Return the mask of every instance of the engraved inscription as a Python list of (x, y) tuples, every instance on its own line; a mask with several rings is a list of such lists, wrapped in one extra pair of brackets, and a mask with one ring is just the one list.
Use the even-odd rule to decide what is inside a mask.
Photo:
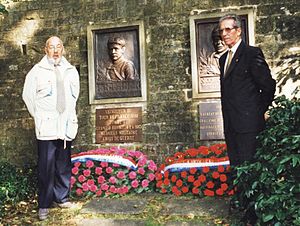
[(200, 102), (199, 107), (199, 111), (200, 133), (200, 140), (220, 140), (224, 139), (223, 128), (223, 123), (220, 100), (215, 100), (212, 102)]
[(140, 107), (134, 107), (130, 108), (121, 108), (99, 109), (96, 110), (96, 143), (121, 143), (140, 142), (142, 139), (142, 111)]

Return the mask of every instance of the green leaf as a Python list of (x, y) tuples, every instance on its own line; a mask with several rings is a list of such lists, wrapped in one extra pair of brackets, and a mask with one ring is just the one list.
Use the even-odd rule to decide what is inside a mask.
[(263, 222), (267, 222), (273, 219), (274, 217), (274, 215), (273, 214), (269, 214), (267, 215), (263, 214), (262, 216), (263, 220), (262, 218)]

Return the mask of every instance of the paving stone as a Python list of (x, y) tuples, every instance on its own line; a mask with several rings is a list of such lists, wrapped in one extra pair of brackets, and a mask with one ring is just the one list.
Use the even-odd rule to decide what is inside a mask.
[(94, 199), (89, 202), (82, 208), (81, 213), (112, 214), (138, 214), (142, 213), (147, 203), (148, 202), (144, 199), (115, 199), (102, 198), (98, 199)]
[(145, 226), (146, 224), (145, 222), (141, 220), (137, 220), (115, 219), (105, 219), (96, 218), (92, 219), (86, 219), (78, 220), (76, 223), (77, 226)]
[(212, 225), (210, 226), (215, 226), (215, 224), (214, 223), (206, 222), (197, 222), (199, 221), (186, 222), (170, 221), (172, 222), (168, 222), (164, 225), (167, 226), (208, 226)]
[(212, 198), (206, 197), (208, 198), (196, 199), (171, 199), (167, 200), (162, 209), (161, 212), (164, 215), (180, 215), (185, 216), (189, 215), (200, 216), (206, 216), (210, 215), (217, 216), (219, 217), (228, 215), (228, 200), (227, 200), (223, 198)]

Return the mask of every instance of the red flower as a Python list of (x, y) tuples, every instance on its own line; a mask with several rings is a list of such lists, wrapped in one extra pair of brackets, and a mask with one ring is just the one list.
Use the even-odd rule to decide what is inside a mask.
[(189, 189), (187, 186), (183, 186), (181, 189), (182, 192), (184, 193), (188, 193)]
[(208, 190), (210, 189), (205, 189), (204, 192), (203, 192), (205, 196), (214, 196), (214, 191)]
[(228, 189), (228, 185), (226, 183), (222, 183), (221, 185), (221, 189), (224, 191), (226, 191)]
[(194, 148), (191, 148), (186, 151), (186, 152), (189, 156), (193, 157), (197, 156), (198, 152), (198, 150)]
[(199, 193), (199, 189), (195, 187), (192, 189), (192, 193), (196, 195), (200, 194)]
[(227, 192), (229, 193), (226, 194), (230, 195), (233, 195), (234, 194), (234, 190), (233, 189)]
[(164, 188), (162, 188), (161, 191), (162, 193), (166, 193), (168, 191)]
[(200, 153), (200, 154), (205, 156), (209, 154), (209, 148), (205, 146), (200, 146), (198, 149)]
[(162, 181), (158, 181), (156, 184), (156, 185), (157, 188), (161, 188), (163, 184), (163, 182)]
[(167, 157), (165, 161), (166, 161), (167, 164), (170, 164), (174, 162), (174, 158), (172, 157)]
[(211, 181), (209, 181), (206, 185), (207, 188), (211, 189), (216, 185)]
[(171, 180), (174, 184), (176, 182), (177, 178), (175, 174), (174, 173), (171, 177)]
[(179, 178), (176, 182), (176, 186), (179, 187), (181, 187), (183, 185), (183, 181), (180, 179)]
[(188, 180), (187, 178), (188, 182), (194, 182), (195, 180), (194, 176), (192, 175), (188, 176)]
[(201, 181), (198, 179), (199, 180), (195, 180), (193, 184), (195, 188), (196, 187), (199, 187), (201, 185)]
[(197, 172), (197, 168), (192, 168), (189, 170), (190, 174), (195, 174)]
[(202, 174), (198, 177), (198, 178), (200, 182), (205, 182), (206, 180), (206, 176)]
[(165, 178), (163, 182), (164, 184), (164, 185), (168, 186), (170, 184), (170, 180), (167, 178)]
[(181, 195), (181, 191), (175, 186), (172, 187), (172, 191), (176, 196), (180, 196)]
[(155, 176), (156, 176), (156, 180), (162, 180), (163, 177), (161, 173), (156, 173)]
[(169, 171), (165, 171), (164, 173), (164, 177), (167, 178), (169, 177)]
[(207, 166), (206, 166), (202, 168), (202, 172), (204, 173), (208, 173), (210, 170), (211, 169)]
[(174, 154), (174, 157), (180, 160), (183, 159), (184, 159), (184, 153), (180, 152), (178, 152)]
[(222, 196), (224, 193), (224, 191), (220, 188), (216, 190), (216, 194), (220, 196)]
[(187, 172), (186, 171), (182, 171), (181, 174), (181, 175), (182, 178), (186, 178), (187, 176)]
[(225, 174), (221, 174), (220, 177), (220, 181), (222, 182), (226, 182), (227, 180), (227, 176)]
[(220, 165), (219, 167), (218, 165), (218, 172), (223, 173), (225, 171), (224, 166)]
[(212, 177), (215, 179), (219, 178), (220, 175), (219, 172), (215, 171), (212, 173)]

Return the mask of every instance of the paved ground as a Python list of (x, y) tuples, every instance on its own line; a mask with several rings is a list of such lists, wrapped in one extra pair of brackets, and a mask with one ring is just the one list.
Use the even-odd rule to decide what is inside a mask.
[(164, 195), (157, 193), (145, 193), (138, 195), (128, 195), (118, 198), (97, 198), (86, 200), (82, 199), (76, 200), (77, 208), (73, 209), (69, 209), (51, 208), (48, 219), (44, 221), (39, 221), (37, 217), (37, 201), (33, 200), (29, 203), (23, 202), (21, 206), (11, 210), (9, 215), (2, 221), (0, 219), (0, 226), (13, 225), (20, 225), (25, 226), (29, 225), (62, 226), (193, 226), (220, 225), (225, 226), (232, 225), (236, 225), (240, 216), (236, 215), (229, 215), (228, 210), (228, 206), (229, 198), (206, 197), (201, 199), (194, 196), (177, 197), (173, 195)]
[[(231, 220), (228, 214), (228, 198), (209, 198), (197, 199), (193, 197), (184, 198), (169, 195), (149, 194), (130, 197), (124, 197), (120, 199), (110, 199), (104, 198), (92, 200), (83, 205), (80, 211), (81, 219), (75, 219), (76, 225), (83, 226), (97, 226), (101, 225), (106, 226), (134, 226), (155, 225), (178, 226), (214, 225), (230, 225)], [(152, 213), (148, 214), (150, 210)]]

